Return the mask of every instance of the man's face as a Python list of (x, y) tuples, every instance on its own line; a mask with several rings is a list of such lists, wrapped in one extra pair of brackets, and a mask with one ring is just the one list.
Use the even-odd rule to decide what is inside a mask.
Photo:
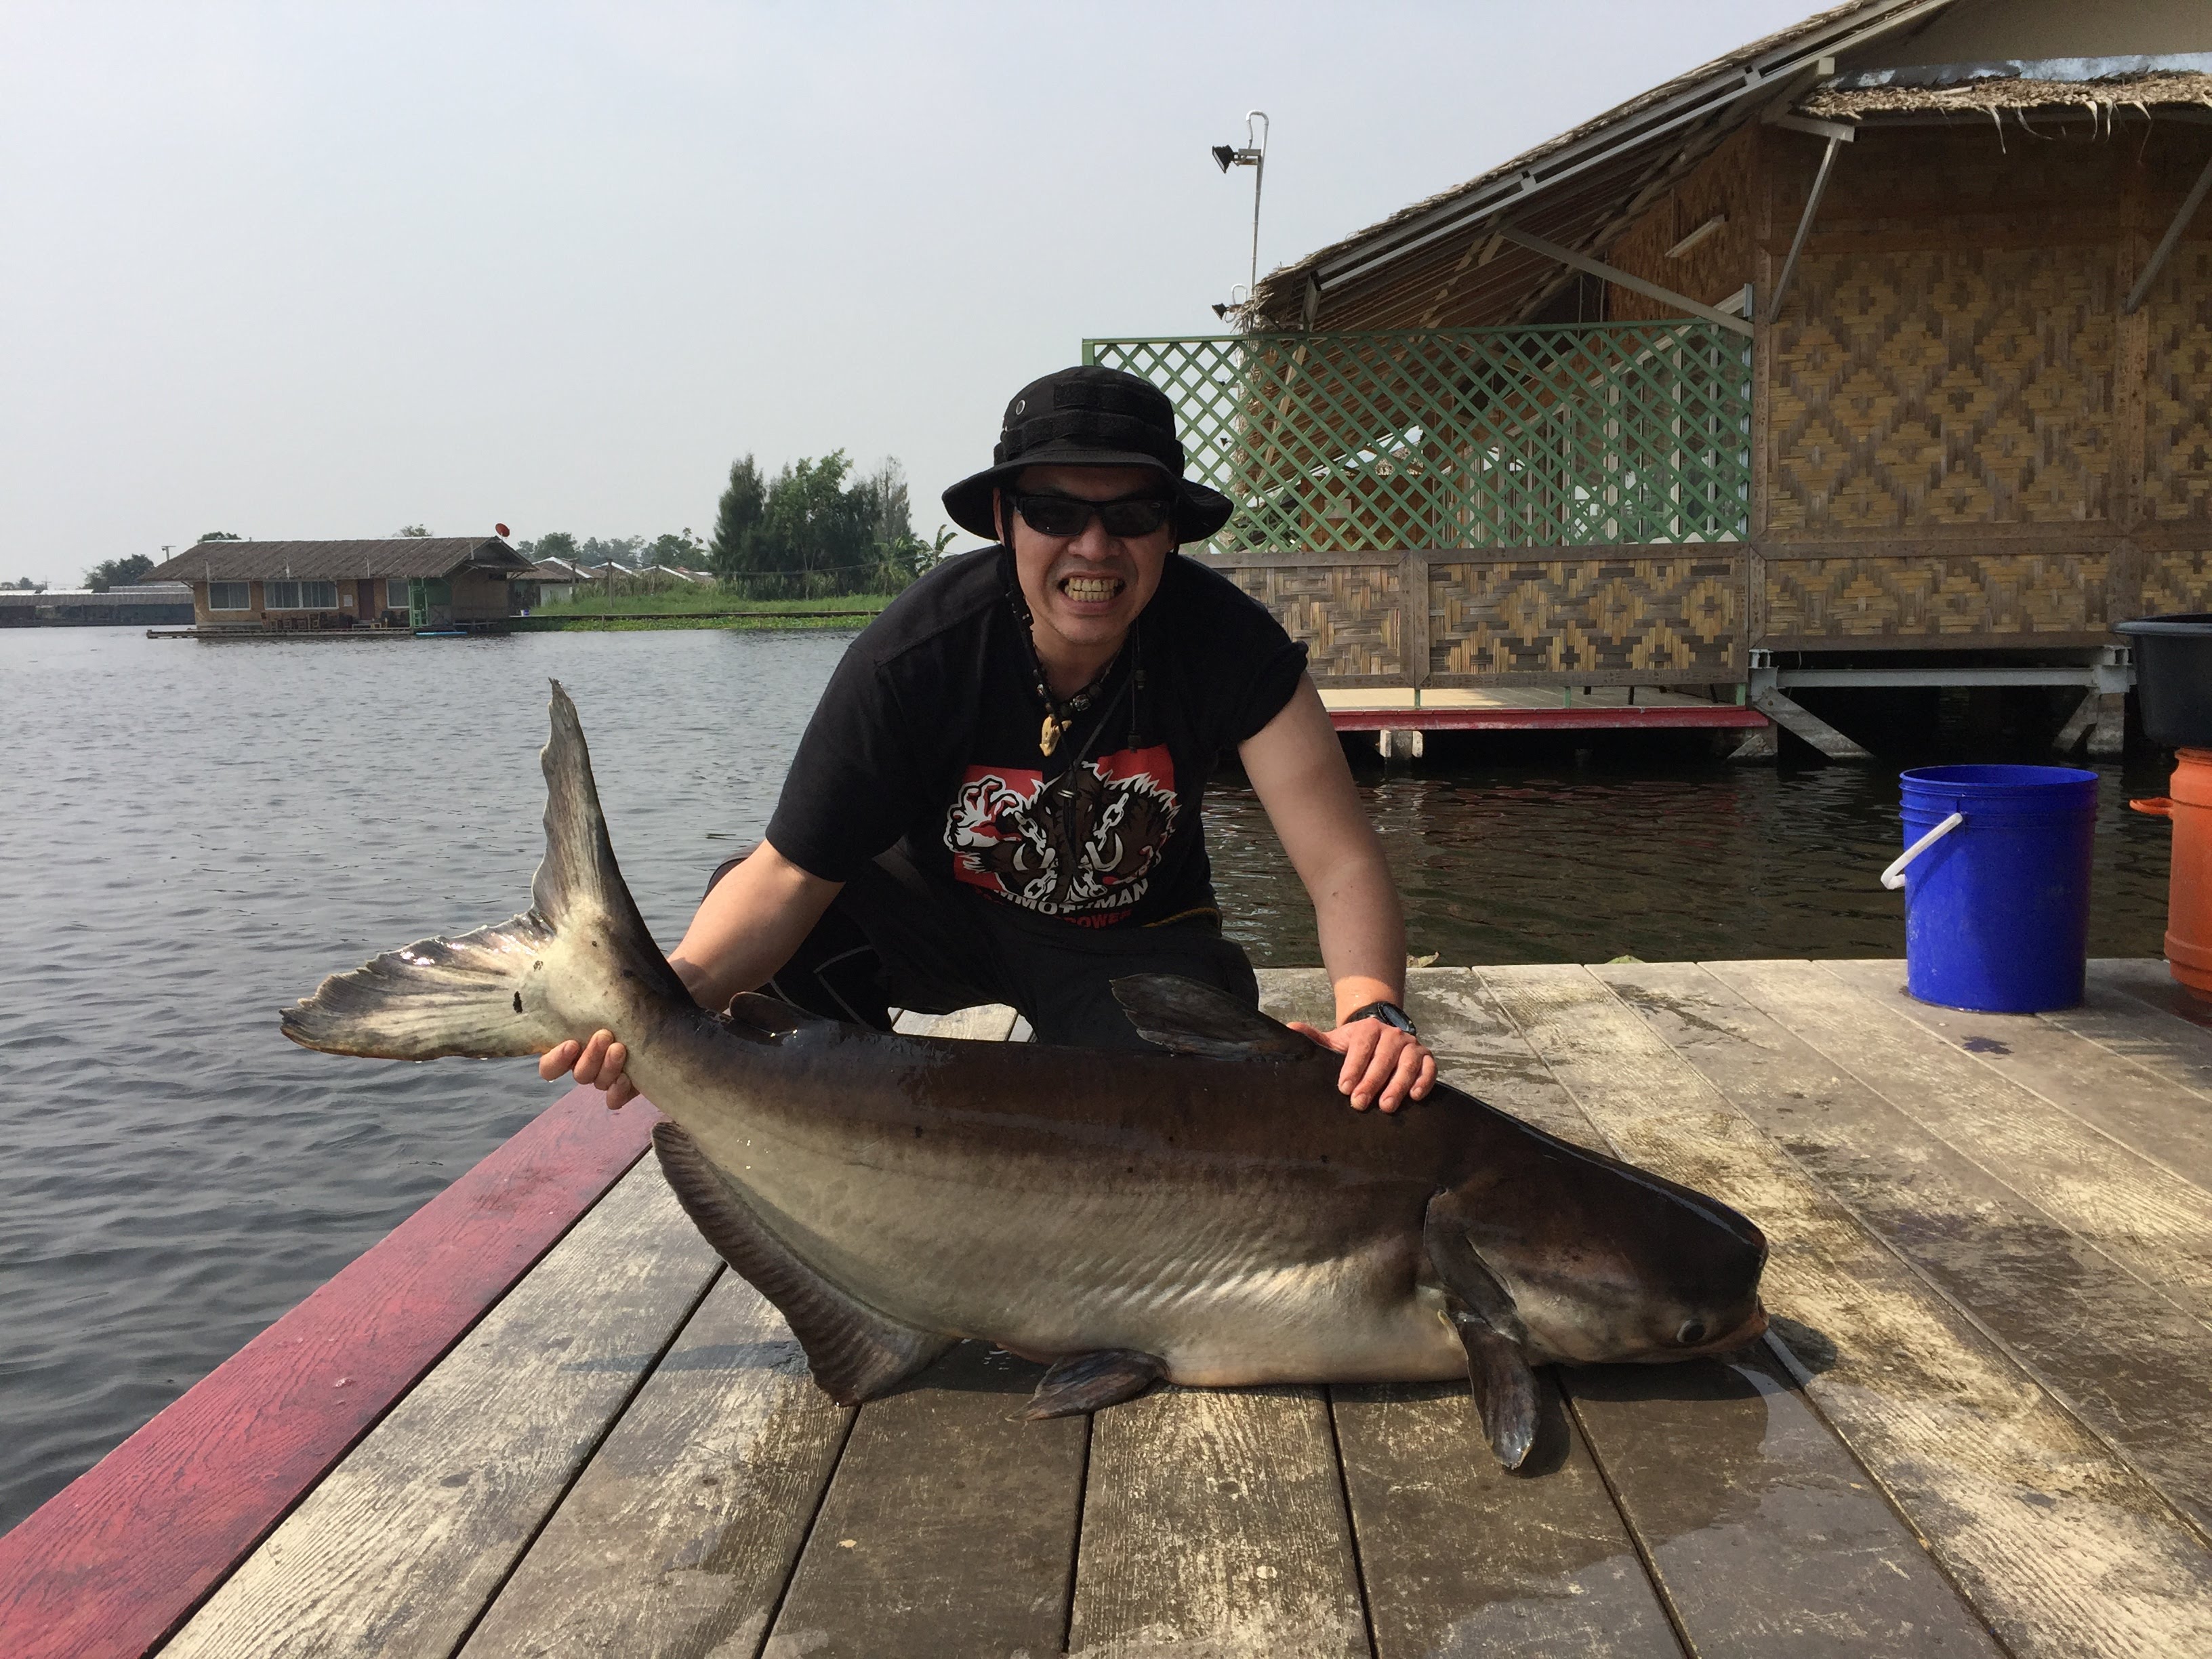
[[(1168, 526), (1140, 538), (1111, 537), (1097, 515), (1073, 538), (1047, 537), (1030, 527), (1015, 510), (1010, 494), (999, 494), (1000, 522), (1011, 532), (1018, 579), (1040, 637), (1048, 634), (1081, 651), (1117, 647), (1156, 591), (1174, 544)], [(1038, 465), (1020, 472), (1012, 494), (1053, 494), (1101, 501), (1135, 495), (1169, 495), (1174, 487), (1160, 472), (1143, 467)], [(1038, 638), (1040, 653), (1051, 655), (1052, 640)]]

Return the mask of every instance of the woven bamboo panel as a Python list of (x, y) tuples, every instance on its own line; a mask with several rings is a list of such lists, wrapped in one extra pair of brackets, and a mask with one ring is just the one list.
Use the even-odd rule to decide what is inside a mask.
[(2187, 240), (2177, 245), (2144, 302), (2148, 328), (2143, 500), (2145, 514), (2158, 520), (2212, 519), (2212, 240)]
[(1402, 591), (1399, 567), (1392, 565), (1240, 568), (1226, 572), (1248, 592), (1267, 606), (1291, 636), (1308, 646), (1310, 670), (1318, 681), (1345, 676), (1401, 676), (1406, 672), (1401, 628)]
[(2212, 613), (2212, 552), (2164, 552), (2150, 557), (2145, 573), (2137, 614)]
[(1631, 559), (1561, 559), (1476, 564), (1437, 564), (1431, 572), (1431, 666), (1434, 672), (1457, 674), (1626, 670), (1734, 670), (1741, 623), (1741, 584), (1735, 561), (1724, 556), (1686, 556)]
[(1768, 530), (1777, 538), (1919, 528), (1936, 525), (2099, 521), (2107, 518), (2113, 431), (2113, 259), (2106, 249), (2066, 247), (1809, 252), (1802, 259), (1784, 314), (1774, 331)]
[[(1755, 131), (1747, 127), (1726, 140), (1679, 184), (1650, 206), (1609, 247), (1605, 258), (1622, 270), (1711, 305), (1740, 289), (1754, 271), (1750, 165)], [(1680, 316), (1679, 309), (1617, 285), (1608, 285), (1606, 315), (1612, 320), (1658, 319)], [(1668, 250), (1717, 216), (1726, 221), (1680, 255), (1669, 258)]]
[(2090, 552), (2017, 555), (1960, 555), (1768, 560), (1765, 568), (1765, 639), (1867, 639), (1891, 641), (1959, 635), (2012, 636), (2099, 631), (2106, 628), (2106, 553)]

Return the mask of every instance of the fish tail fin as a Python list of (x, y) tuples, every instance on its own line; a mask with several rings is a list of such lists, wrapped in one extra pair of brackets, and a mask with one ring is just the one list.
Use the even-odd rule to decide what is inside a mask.
[(548, 789), (545, 854), (532, 884), (532, 908), (502, 922), (455, 938), (434, 938), (379, 956), (358, 969), (328, 978), (312, 996), (283, 1012), (283, 1034), (302, 1047), (344, 1054), (417, 1060), (454, 1055), (484, 1058), (533, 1054), (617, 1021), (661, 1001), (690, 1000), (647, 930), (616, 863), (575, 707), (556, 681), (551, 695), (551, 736), (541, 756)]

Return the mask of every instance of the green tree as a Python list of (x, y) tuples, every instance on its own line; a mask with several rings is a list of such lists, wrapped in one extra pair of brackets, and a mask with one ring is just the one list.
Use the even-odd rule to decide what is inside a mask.
[(688, 527), (680, 533), (668, 532), (658, 537), (646, 551), (645, 562), (681, 568), (696, 568), (705, 556), (706, 550), (697, 539), (694, 532)]
[(145, 555), (133, 555), (104, 561), (87, 572), (84, 578), (85, 586), (94, 592), (106, 592), (112, 587), (134, 584), (153, 568), (155, 562)]
[(538, 540), (532, 550), (534, 556), (540, 562), (555, 557), (574, 563), (580, 554), (576, 540), (572, 533), (564, 532), (548, 532)]
[(725, 580), (740, 576), (755, 568), (751, 545), (765, 510), (766, 484), (751, 453), (732, 463), (726, 487), (720, 500), (715, 523), (708, 544), (709, 567)]
[(804, 459), (781, 470), (769, 488), (755, 546), (755, 570), (779, 572), (797, 581), (802, 592), (845, 593), (866, 586), (865, 580), (854, 580), (875, 563), (873, 504), (867, 491), (845, 487), (852, 464), (841, 448), (818, 459)]
[(221, 531), (203, 532), (196, 540), (200, 544), (216, 541), (236, 541), (243, 539), (238, 533)]
[(431, 533), (424, 525), (420, 522), (403, 526), (395, 533), (398, 538), (426, 538), (430, 537)]

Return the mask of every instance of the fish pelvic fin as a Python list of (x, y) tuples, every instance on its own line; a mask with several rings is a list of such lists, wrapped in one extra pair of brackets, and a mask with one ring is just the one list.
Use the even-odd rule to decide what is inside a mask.
[(859, 1302), (810, 1267), (764, 1224), (746, 1199), (685, 1130), (665, 1120), (651, 1132), (656, 1155), (672, 1190), (690, 1218), (725, 1261), (781, 1312), (802, 1346), (817, 1383), (841, 1405), (855, 1405), (888, 1391), (928, 1364), (951, 1346), (952, 1338), (910, 1328)]
[(1166, 1363), (1158, 1357), (1133, 1350), (1101, 1350), (1060, 1358), (1049, 1367), (1034, 1392), (1024, 1416), (1033, 1421), (1095, 1411), (1135, 1398), (1166, 1372)]
[(533, 882), (533, 907), (508, 921), (453, 938), (433, 938), (378, 957), (360, 969), (326, 979), (313, 994), (283, 1013), (283, 1034), (302, 1047), (352, 1055), (421, 1060), (450, 1055), (486, 1058), (535, 1054), (604, 1024), (635, 1027), (641, 1009), (672, 1001), (689, 1006), (690, 997), (652, 939), (616, 864), (575, 707), (556, 681), (551, 693), (551, 735), (542, 756), (548, 791), (545, 854)]

